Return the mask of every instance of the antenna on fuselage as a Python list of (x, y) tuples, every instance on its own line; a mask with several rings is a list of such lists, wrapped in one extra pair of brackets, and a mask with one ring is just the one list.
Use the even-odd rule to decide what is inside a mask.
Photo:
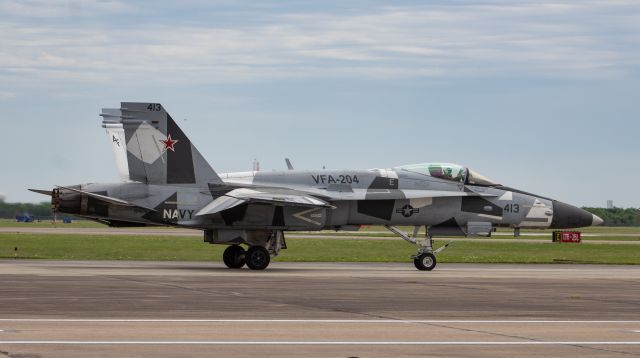
[(289, 158), (285, 158), (285, 160), (288, 170), (294, 170), (294, 168), (291, 163)]

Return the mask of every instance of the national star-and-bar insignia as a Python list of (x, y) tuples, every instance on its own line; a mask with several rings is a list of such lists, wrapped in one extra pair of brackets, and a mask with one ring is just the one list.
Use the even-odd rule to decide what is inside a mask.
[(407, 204), (400, 208), (396, 209), (396, 213), (402, 214), (403, 216), (408, 218), (409, 217), (416, 213), (419, 213), (420, 210), (417, 208), (415, 208), (408, 204)]
[(164, 146), (164, 151), (170, 150), (175, 152), (175, 147), (174, 149), (175, 144), (179, 142), (179, 140), (174, 140), (171, 138), (171, 134), (168, 134), (166, 139), (164, 140), (159, 140)]

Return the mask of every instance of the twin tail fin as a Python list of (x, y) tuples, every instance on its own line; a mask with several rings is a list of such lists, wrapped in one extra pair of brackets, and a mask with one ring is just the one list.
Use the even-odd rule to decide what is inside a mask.
[(108, 134), (115, 154), (119, 174), (122, 181), (135, 181), (150, 184), (181, 184), (207, 187), (208, 184), (219, 185), (224, 183), (161, 104), (157, 103), (122, 102), (120, 108), (103, 109), (101, 115), (103, 119), (102, 123)]

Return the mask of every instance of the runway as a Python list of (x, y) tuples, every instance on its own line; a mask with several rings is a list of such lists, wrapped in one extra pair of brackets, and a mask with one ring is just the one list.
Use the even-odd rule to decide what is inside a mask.
[(569, 265), (508, 265), (442, 264), (434, 271), (427, 273), (414, 270), (410, 264), (337, 263), (273, 263), (267, 271), (230, 270), (217, 263), (93, 261), (42, 261), (0, 260), (0, 356), (59, 357), (128, 356), (179, 357), (206, 356), (325, 356), (348, 357), (392, 356), (632, 356), (640, 354), (640, 268), (632, 266)]

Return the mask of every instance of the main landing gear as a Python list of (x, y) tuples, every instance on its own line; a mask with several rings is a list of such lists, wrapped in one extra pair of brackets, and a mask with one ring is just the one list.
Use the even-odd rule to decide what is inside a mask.
[(231, 245), (226, 248), (223, 254), (223, 260), (226, 266), (232, 269), (237, 269), (242, 268), (245, 264), (249, 269), (256, 270), (263, 270), (267, 268), (270, 262), (271, 257), (277, 256), (280, 250), (287, 247), (284, 241), (284, 236), (281, 231), (275, 231), (267, 240), (259, 245), (252, 245), (245, 242), (250, 247), (246, 250), (238, 244)]
[(415, 226), (412, 234), (408, 235), (396, 227), (387, 225), (384, 227), (396, 234), (409, 243), (419, 246), (416, 254), (412, 256), (414, 262), (414, 266), (419, 270), (424, 271), (430, 271), (434, 269), (437, 263), (436, 257), (435, 255), (441, 252), (451, 244), (451, 241), (434, 251), (433, 248), (433, 240), (428, 232), (428, 228), (424, 239), (419, 242), (416, 238), (419, 232), (420, 226)]
[(269, 265), (270, 261), (270, 255), (267, 249), (263, 247), (259, 246), (251, 246), (248, 250), (245, 256), (247, 268), (248, 267), (253, 270), (264, 270)]
[(245, 251), (245, 249), (238, 245), (231, 245), (223, 252), (223, 261), (228, 268), (235, 269), (241, 268), (246, 264), (249, 269), (256, 270), (262, 270), (266, 269), (270, 262), (270, 253), (266, 248), (259, 246), (250, 246), (248, 250)]
[(230, 268), (236, 269), (240, 268), (244, 266), (246, 262), (246, 253), (245, 249), (238, 245), (231, 245), (226, 248), (223, 254), (223, 260), (226, 266)]

